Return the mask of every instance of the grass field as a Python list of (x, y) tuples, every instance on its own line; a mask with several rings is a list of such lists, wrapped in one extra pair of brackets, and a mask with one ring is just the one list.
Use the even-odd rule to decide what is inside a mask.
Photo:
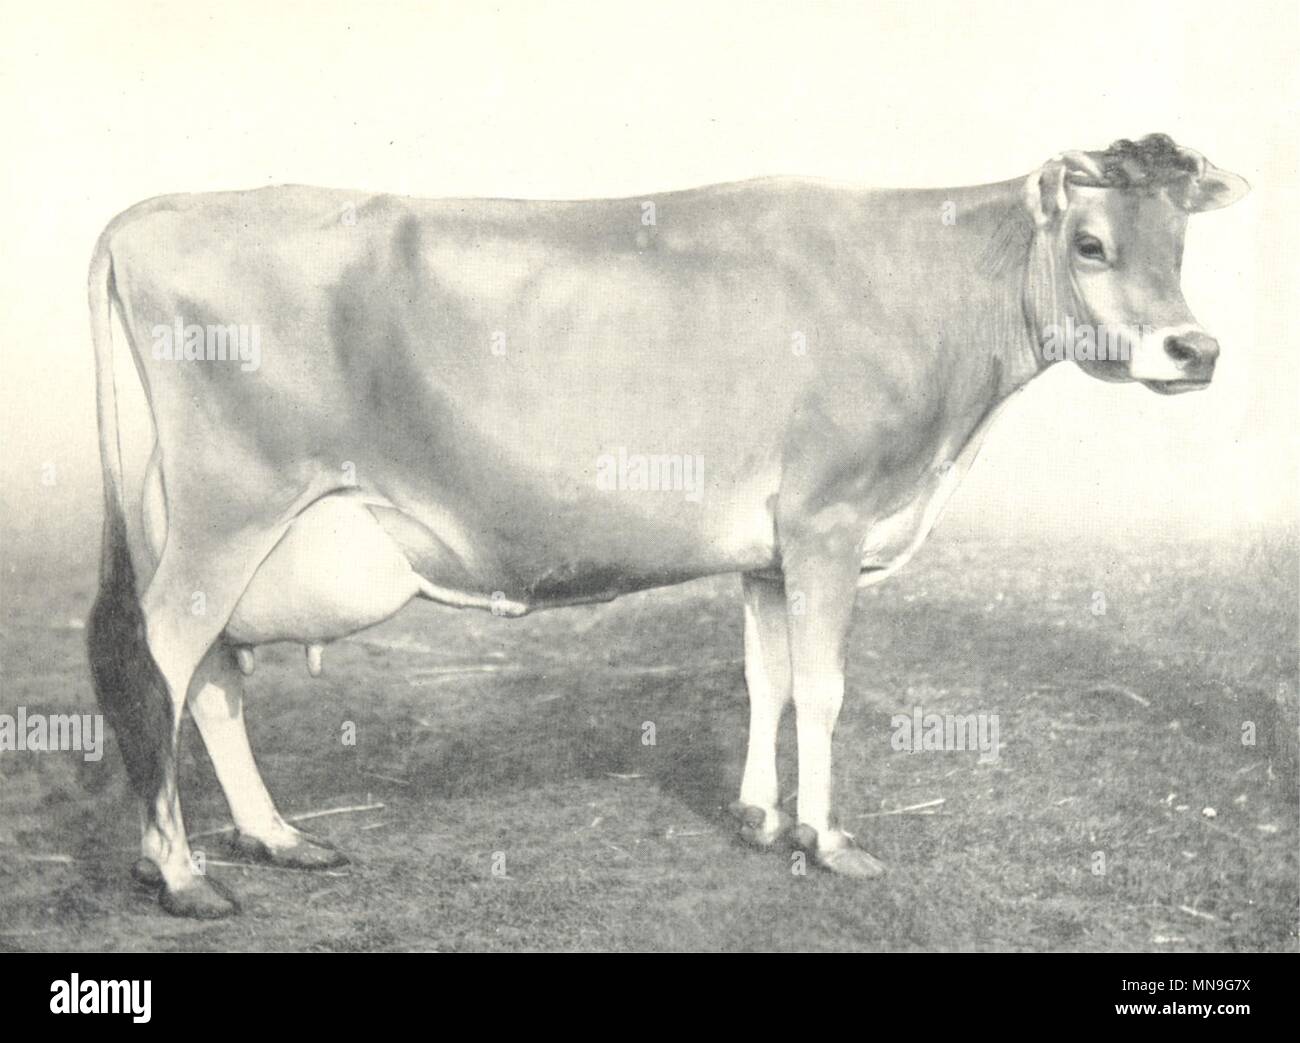
[[(249, 696), (252, 737), (266, 779), (286, 815), (361, 804), (383, 808), (319, 817), (306, 824), (354, 860), (335, 876), (226, 865), (209, 870), (241, 897), (244, 915), (218, 924), (175, 921), (128, 881), (138, 830), (115, 745), (94, 765), (74, 753), (0, 753), (0, 948), (24, 950), (771, 949), (1295, 950), (1297, 946), (1297, 545), (1294, 537), (1258, 537), (1231, 544), (1144, 545), (1077, 537), (1019, 547), (940, 533), (899, 577), (860, 596), (835, 761), (840, 818), (890, 870), (867, 884), (793, 871), (789, 852), (758, 853), (741, 845), (723, 808), (736, 796), (746, 734), (738, 581), (733, 576), (513, 621), (419, 604), (377, 630), (327, 650), (325, 677), (309, 679), (298, 647), (262, 649)], [(82, 628), (94, 591), (93, 551), (83, 559), (48, 567), (31, 560), (3, 561), (0, 711), (93, 712)], [(890, 717), (920, 706), (927, 712), (998, 714), (1002, 755), (981, 763), (977, 752), (895, 752)], [(192, 725), (186, 725), (182, 789), (191, 834), (225, 826), (226, 809)], [(211, 861), (225, 860), (219, 834), (194, 840)], [(786, 789), (793, 789), (792, 734), (781, 750)], [(345, 721), (356, 724), (356, 745), (341, 742)], [(656, 745), (643, 745), (643, 723), (654, 722)], [(1254, 745), (1243, 744), (1243, 722), (1253, 722)]]

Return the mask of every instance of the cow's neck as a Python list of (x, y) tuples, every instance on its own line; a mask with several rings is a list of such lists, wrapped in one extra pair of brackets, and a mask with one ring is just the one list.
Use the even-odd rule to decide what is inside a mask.
[(1057, 266), (1058, 245), (1050, 230), (1035, 235), (1035, 226), (1025, 207), (1022, 178), (978, 189), (985, 194), (974, 215), (983, 246), (977, 265), (989, 281), (987, 306), (995, 317), (995, 332), (988, 342), (1004, 373), (1003, 397), (1019, 389), (1052, 364), (1043, 357), (1041, 338), (1051, 324), (1063, 325), (1069, 297), (1066, 273)]
[[(962, 230), (938, 263), (947, 268), (939, 277), (947, 292), (935, 305), (950, 312), (942, 321), (945, 342), (954, 347), (949, 362), (964, 373), (954, 384), (965, 401), (959, 406), (976, 425), (1046, 368), (1039, 336), (1049, 322), (1060, 321), (1062, 295), (1050, 240), (1034, 235), (1034, 223), (1025, 209), (1022, 178), (1007, 182), (945, 192), (956, 202), (957, 225)], [(932, 198), (921, 205), (930, 212)]]

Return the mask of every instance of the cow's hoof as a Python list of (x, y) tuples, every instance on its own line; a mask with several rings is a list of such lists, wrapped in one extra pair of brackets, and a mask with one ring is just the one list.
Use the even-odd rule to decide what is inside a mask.
[(881, 862), (862, 849), (851, 846), (845, 846), (817, 856), (818, 864), (836, 874), (852, 879), (871, 879), (884, 875), (885, 867)]
[(792, 825), (792, 819), (778, 809), (768, 810), (752, 805), (746, 804), (738, 800), (730, 805), (729, 812), (741, 822), (740, 837), (747, 844), (762, 849), (768, 849), (774, 846)]
[(238, 902), (222, 886), (201, 876), (194, 875), (184, 887), (177, 889), (163, 888), (159, 897), (160, 906), (170, 915), (195, 919), (214, 920), (236, 915), (239, 911)]
[(886, 871), (883, 863), (855, 845), (852, 835), (838, 830), (831, 830), (825, 838), (806, 825), (799, 825), (795, 832), (794, 839), (797, 846), (809, 852), (814, 863), (831, 872), (852, 879), (872, 879), (880, 876)]
[(134, 882), (146, 888), (156, 888), (162, 884), (163, 878), (160, 870), (154, 861), (146, 857), (141, 857), (132, 865), (130, 873)]
[(279, 867), (306, 870), (322, 870), (340, 867), (348, 863), (347, 857), (330, 845), (295, 831), (293, 839), (287, 844), (273, 845), (253, 836), (241, 833), (236, 834), (233, 841), (233, 847), (236, 854), (250, 861)]

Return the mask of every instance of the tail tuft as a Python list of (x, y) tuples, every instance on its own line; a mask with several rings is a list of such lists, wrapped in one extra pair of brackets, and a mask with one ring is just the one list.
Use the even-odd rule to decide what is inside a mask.
[(162, 789), (173, 761), (173, 707), (167, 686), (149, 650), (133, 565), (130, 558), (121, 508), (107, 520), (99, 591), (88, 622), (88, 651), (94, 688), (101, 707), (116, 736), (133, 790), (150, 803)]

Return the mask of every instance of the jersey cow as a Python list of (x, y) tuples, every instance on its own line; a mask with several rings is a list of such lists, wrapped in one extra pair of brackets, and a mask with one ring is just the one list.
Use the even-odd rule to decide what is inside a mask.
[[(1025, 178), (953, 190), (868, 190), (790, 178), (762, 179), (633, 199), (588, 201), (423, 200), (297, 187), (158, 198), (126, 210), (101, 235), (89, 275), (106, 511), (99, 592), (87, 630), (94, 685), (144, 812), (139, 878), (154, 882), (169, 913), (211, 918), (235, 911), (233, 898), (192, 866), (177, 790), (178, 725), (188, 704), (231, 808), (239, 847), (247, 856), (294, 868), (336, 865), (343, 856), (285, 823), (260, 778), (244, 727), (241, 684), (260, 642), (300, 641), (317, 673), (320, 645), (383, 621), (415, 597), (512, 616), (722, 573), (742, 573), (750, 736), (736, 812), (746, 841), (769, 847), (787, 832), (827, 871), (861, 878), (883, 868), (834, 823), (831, 805), (831, 740), (843, 697), (846, 638), (856, 590), (898, 570), (922, 541), (1000, 404), (1060, 357), (1105, 380), (1138, 381), (1163, 395), (1207, 386), (1219, 346), (1192, 318), (1178, 285), (1187, 216), (1242, 196), (1247, 184), (1159, 134), (1099, 151), (1062, 153)], [(110, 333), (116, 308), (151, 408), (157, 443), (140, 498), (124, 492)], [(779, 723), (792, 703), (797, 729), (797, 823), (779, 808), (775, 759)]]

